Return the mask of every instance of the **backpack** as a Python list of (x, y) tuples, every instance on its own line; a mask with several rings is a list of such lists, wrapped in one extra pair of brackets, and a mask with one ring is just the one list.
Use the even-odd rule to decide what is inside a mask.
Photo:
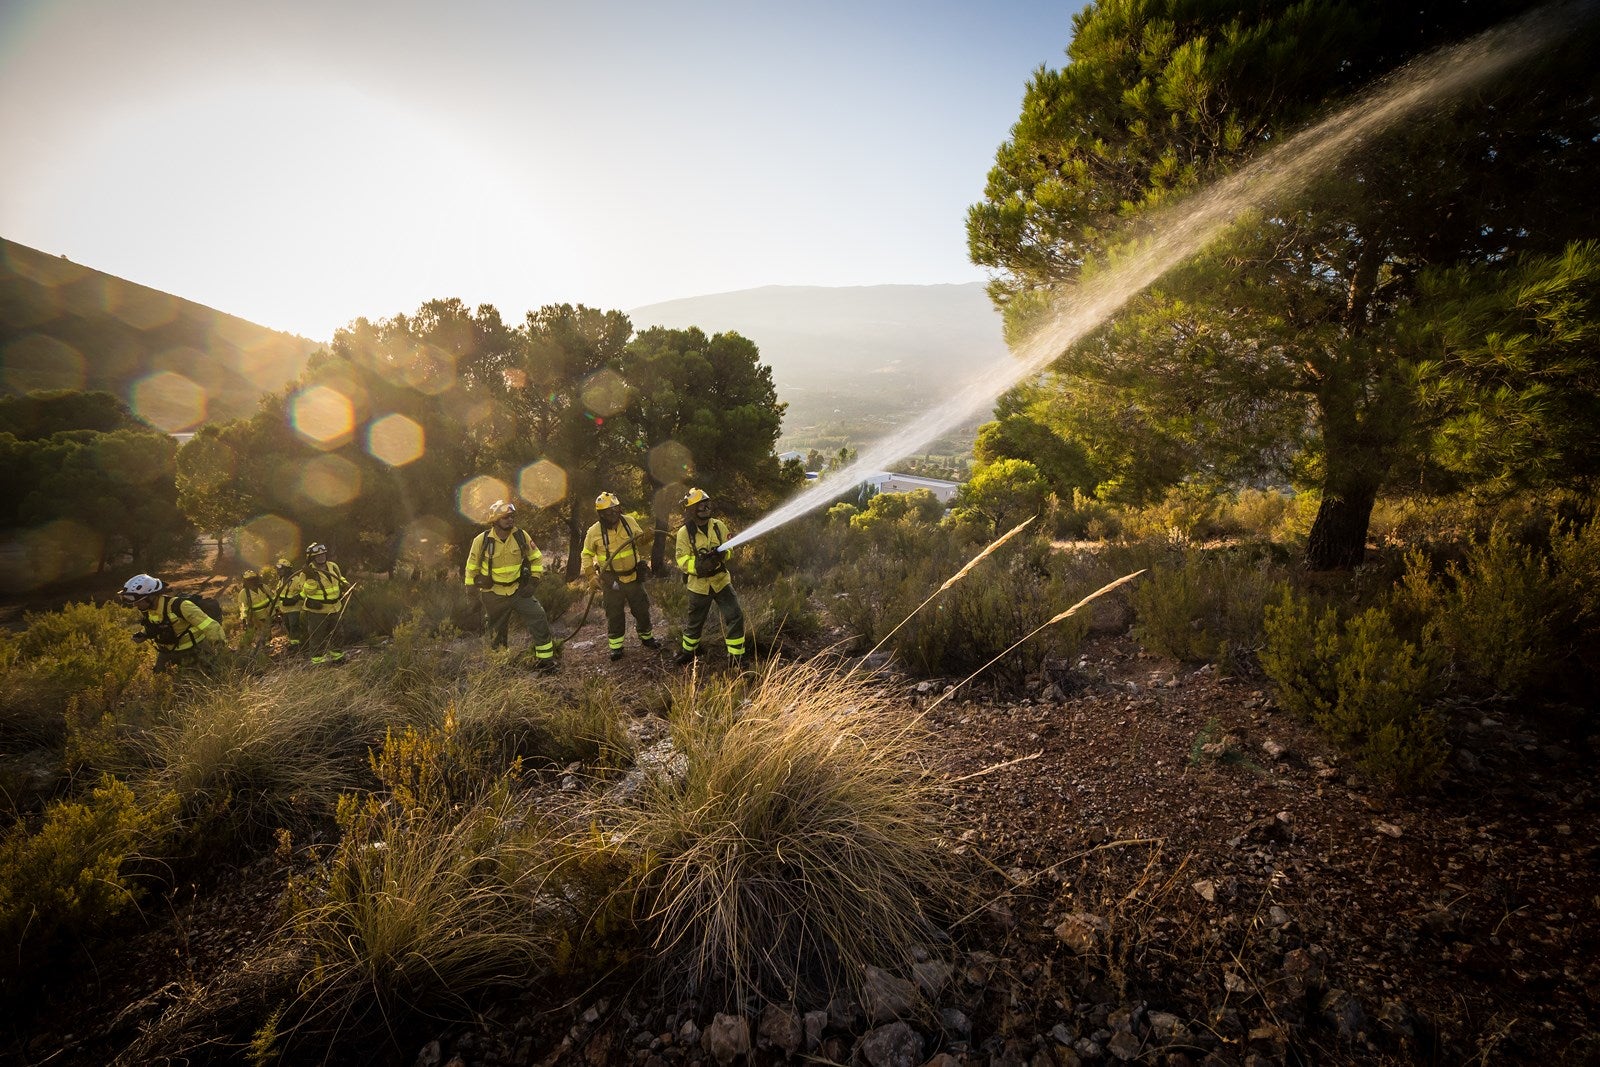
[(187, 602), (195, 604), (213, 621), (220, 624), (223, 620), (222, 608), (219, 600), (214, 596), (203, 594), (179, 594), (171, 597), (166, 607), (166, 613), (162, 622), (153, 623), (146, 619), (143, 623), (144, 632), (159, 645), (171, 646), (177, 643), (177, 635), (171, 617), (174, 610), (181, 610), (181, 604)]

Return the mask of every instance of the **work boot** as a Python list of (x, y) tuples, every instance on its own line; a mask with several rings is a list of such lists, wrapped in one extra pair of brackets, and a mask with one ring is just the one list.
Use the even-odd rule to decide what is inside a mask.
[(557, 665), (553, 657), (549, 658), (537, 658), (530, 669), (536, 673), (547, 674), (554, 674), (558, 670)]
[(611, 661), (618, 661), (623, 657), (624, 651), (621, 647), (612, 649), (611, 648), (609, 657)]
[(641, 639), (640, 643), (644, 647), (653, 650), (659, 650), (661, 646), (656, 638), (652, 637)]
[(674, 658), (673, 663), (677, 666), (682, 666), (691, 663), (695, 658), (695, 652), (688, 650), (681, 650)]

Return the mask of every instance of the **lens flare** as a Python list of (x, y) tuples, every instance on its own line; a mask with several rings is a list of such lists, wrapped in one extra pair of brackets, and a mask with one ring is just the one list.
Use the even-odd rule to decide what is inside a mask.
[(170, 371), (161, 371), (142, 378), (134, 384), (130, 394), (130, 405), (135, 413), (151, 424), (169, 433), (181, 432), (198, 424), (205, 419), (207, 397), (206, 392), (201, 386), (183, 375)]
[(252, 519), (241, 527), (238, 534), (238, 551), (241, 559), (254, 569), (261, 569), (272, 566), (280, 558), (297, 559), (304, 546), (300, 527), (290, 520), (274, 514), (263, 514)]
[(350, 397), (343, 392), (326, 385), (314, 385), (297, 394), (290, 400), (290, 422), (295, 431), (316, 447), (327, 450), (341, 446), (351, 439), (354, 429), (354, 406)]
[(496, 500), (510, 498), (510, 487), (500, 480), (489, 476), (478, 476), (457, 487), (457, 509), (464, 517), (473, 522), (487, 522), (490, 505)]
[(540, 460), (523, 468), (519, 474), (519, 492), (522, 497), (539, 507), (550, 507), (562, 500), (567, 494), (568, 476), (563, 468), (548, 460)]
[(302, 497), (324, 507), (342, 507), (360, 495), (362, 481), (360, 469), (342, 456), (327, 454), (316, 458), (305, 464), (301, 472), (299, 490)]
[(594, 373), (583, 383), (580, 396), (586, 408), (600, 418), (613, 416), (625, 410), (631, 396), (631, 389), (619, 374), (608, 367)]
[(423, 427), (409, 417), (399, 414), (389, 414), (369, 424), (367, 435), (367, 452), (391, 467), (400, 467), (419, 459), (425, 452), (425, 436)]
[(689, 449), (683, 444), (669, 440), (650, 449), (647, 458), (647, 467), (653, 479), (659, 483), (686, 481), (694, 474), (693, 457)]
[(82, 389), (86, 382), (86, 363), (83, 356), (71, 345), (44, 334), (30, 334), (18, 338), (6, 345), (0, 357), (0, 380), (8, 390), (20, 393), (38, 390)]

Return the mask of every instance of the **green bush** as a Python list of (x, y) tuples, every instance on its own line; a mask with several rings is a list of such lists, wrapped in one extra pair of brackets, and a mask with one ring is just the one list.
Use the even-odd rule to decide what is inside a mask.
[(37, 833), (29, 833), (24, 825), (13, 826), (0, 841), (0, 942), (9, 947), (0, 957), (0, 977), (10, 979), (39, 961), (63, 937), (84, 938), (107, 928), (134, 906), (141, 892), (129, 869), (132, 861), (157, 845), (168, 826), (172, 804), (166, 799), (142, 805), (128, 786), (109, 776), (82, 798), (57, 802), (48, 808)]
[(1074, 487), (1070, 501), (1055, 499), (1050, 507), (1049, 516), (1050, 527), (1055, 537), (1074, 540), (1109, 540), (1120, 536), (1122, 529), (1121, 517), (1116, 508), (1085, 493), (1080, 489)]
[(960, 885), (941, 842), (941, 800), (933, 780), (918, 771), (921, 740), (898, 708), (874, 687), (803, 664), (775, 667), (751, 690), (734, 681), (680, 686), (671, 714), (675, 743), (686, 761), (685, 777), (651, 777), (633, 804), (617, 804), (601, 817), (634, 860), (634, 876), (624, 888), (668, 978), (735, 1002), (751, 991), (782, 999), (859, 985), (869, 964), (909, 973), (913, 946), (930, 944), (936, 922), (951, 907)]
[(99, 699), (115, 703), (119, 692), (149, 666), (150, 652), (131, 641), (136, 617), (127, 608), (76, 602), (54, 612), (27, 615), (25, 628), (20, 634), (0, 636), (0, 747), (59, 745), (65, 738), (67, 726), (63, 713), (71, 697), (95, 690)]
[(1336, 609), (1329, 607), (1319, 613), (1286, 588), (1279, 603), (1266, 607), (1265, 642), (1260, 654), (1261, 667), (1278, 688), (1280, 702), (1290, 711), (1315, 723), (1338, 743), (1352, 750), (1369, 773), (1402, 789), (1421, 789), (1433, 783), (1448, 752), (1440, 723), (1432, 707), (1440, 691), (1438, 657), (1400, 637), (1386, 609), (1370, 607), (1342, 625)]
[(1470, 544), (1461, 563), (1449, 562), (1443, 576), (1436, 574), (1420, 551), (1409, 554), (1397, 601), (1397, 608), (1419, 622), (1423, 640), (1445, 648), (1467, 694), (1477, 696), (1522, 696), (1555, 671), (1562, 651), (1558, 645), (1556, 612), (1564, 596), (1560, 581), (1548, 562), (1528, 547), (1513, 540), (1505, 528), (1497, 525), (1482, 539)]
[(753, 592), (741, 593), (747, 626), (747, 633), (758, 651), (765, 654), (781, 641), (811, 641), (822, 632), (822, 616), (811, 601), (810, 582), (802, 577), (778, 577), (772, 583)]
[(1262, 613), (1277, 583), (1273, 567), (1246, 554), (1189, 551), (1173, 563), (1159, 564), (1129, 593), (1137, 618), (1134, 630), (1138, 639), (1148, 650), (1187, 662), (1211, 662), (1233, 672), (1253, 667), (1260, 642)]
[(480, 666), (468, 670), (460, 682), (436, 693), (445, 706), (436, 711), (453, 715), (463, 740), (499, 768), (518, 758), (560, 766), (576, 761), (592, 765), (615, 766), (625, 763), (633, 749), (626, 730), (626, 716), (613, 683), (603, 677), (584, 679), (576, 692), (565, 686), (552, 686), (547, 678), (533, 676), (504, 654), (496, 654)]

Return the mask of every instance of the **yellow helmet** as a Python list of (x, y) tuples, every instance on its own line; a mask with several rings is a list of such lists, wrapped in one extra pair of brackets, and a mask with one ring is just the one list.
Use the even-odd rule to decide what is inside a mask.
[(247, 583), (259, 580), (260, 576), (256, 570), (251, 569), (243, 572), (241, 576), (241, 581)]
[(711, 499), (709, 494), (703, 490), (698, 488), (691, 488), (683, 500), (682, 507), (686, 509), (692, 508), (701, 503)]
[(617, 496), (609, 492), (602, 492), (598, 494), (595, 503), (595, 507), (597, 511), (604, 511), (611, 508), (617, 508), (621, 506), (621, 502)]

